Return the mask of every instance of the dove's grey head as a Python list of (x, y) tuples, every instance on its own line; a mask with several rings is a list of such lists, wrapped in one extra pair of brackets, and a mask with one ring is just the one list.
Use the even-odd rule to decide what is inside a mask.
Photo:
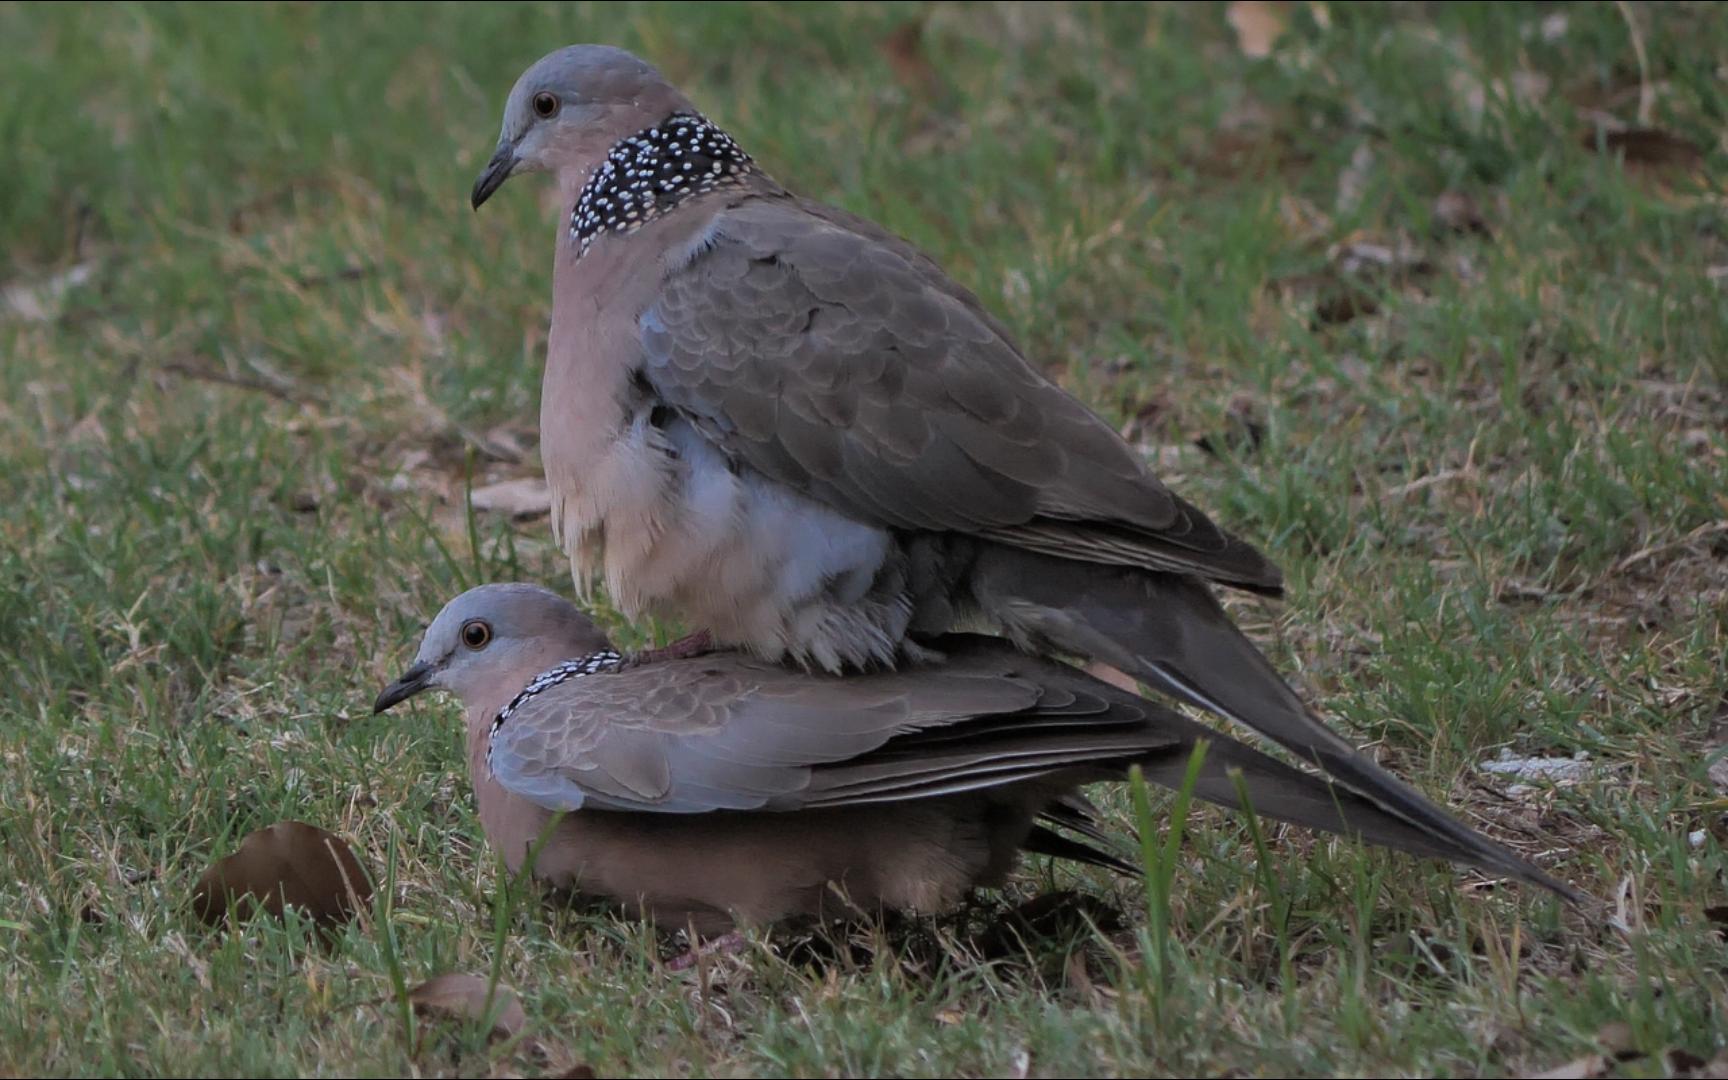
[(374, 712), (381, 712), (426, 689), (442, 689), (454, 693), (468, 705), (503, 704), (521, 690), (532, 678), (563, 661), (610, 651), (611, 645), (597, 626), (571, 602), (539, 586), (515, 583), (482, 585), (451, 599), (427, 628), (413, 666), (377, 696)]
[(600, 45), (572, 45), (548, 54), (530, 67), (517, 81), (506, 102), (500, 139), (494, 154), (472, 190), (471, 203), (476, 209), (512, 175), (523, 172), (546, 171), (560, 175), (561, 185), (573, 189), (604, 160), (610, 148), (625, 137), (652, 126), (674, 113), (693, 110), (688, 100), (649, 64), (625, 50)]

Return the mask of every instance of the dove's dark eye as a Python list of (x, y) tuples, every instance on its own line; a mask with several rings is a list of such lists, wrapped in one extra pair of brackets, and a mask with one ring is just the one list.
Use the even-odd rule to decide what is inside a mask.
[(536, 115), (541, 118), (549, 118), (556, 114), (559, 108), (559, 99), (550, 92), (540, 92), (535, 95), (532, 101), (532, 106)]
[(484, 648), (490, 641), (492, 637), (492, 629), (488, 623), (483, 620), (471, 620), (464, 624), (461, 630), (462, 642), (471, 649), (476, 650)]

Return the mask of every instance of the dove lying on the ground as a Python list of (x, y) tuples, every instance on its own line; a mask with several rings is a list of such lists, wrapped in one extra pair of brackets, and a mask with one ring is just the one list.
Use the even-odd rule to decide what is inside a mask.
[(569, 46), (537, 61), (510, 91), (497, 150), (471, 193), (476, 208), (514, 173), (552, 172), (571, 212), (559, 224), (540, 431), (556, 529), (581, 587), (598, 578), (625, 615), (678, 618), (724, 645), (830, 672), (898, 664), (930, 655), (939, 636), (978, 622), (1034, 652), (1095, 658), (1181, 700), (1256, 729), (1389, 812), (1490, 867), (1505, 856), (1326, 727), (1220, 608), (1212, 583), (1278, 596), (1282, 575), (1270, 561), (1165, 487), (1113, 429), (1029, 363), (1001, 322), (927, 256), (866, 220), (789, 193), (652, 67), (626, 52), (601, 46)]
[(1570, 889), (1484, 837), (1493, 861), (1420, 829), (1362, 799), (1159, 706), (1059, 663), (1024, 654), (997, 638), (954, 634), (937, 640), (944, 661), (840, 677), (809, 673), (733, 651), (658, 661), (623, 657), (575, 605), (535, 585), (505, 584), (477, 587), (451, 601), (429, 626), (412, 667), (376, 699), (378, 712), (432, 687), (454, 693), (465, 705), (471, 777), (482, 827), (516, 871), (559, 811), (534, 873), (559, 886), (610, 899), (666, 923), (713, 933), (737, 921), (759, 925), (793, 915), (902, 909), (934, 911), (956, 903), (972, 886), (1000, 884), (1023, 848), (1124, 869), (1117, 857), (1084, 843), (1104, 839), (1076, 791), (1082, 783), (1123, 778), (1137, 764), (1151, 784), (1180, 787), (1197, 741), (1208, 741), (1194, 794), (1238, 808), (1238, 778), (1256, 814), (1419, 854), (1483, 866), (1573, 897)]

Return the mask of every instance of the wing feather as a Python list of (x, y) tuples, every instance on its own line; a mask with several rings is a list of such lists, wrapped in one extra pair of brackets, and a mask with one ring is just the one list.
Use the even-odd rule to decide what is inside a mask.
[(1264, 557), (1168, 490), (1109, 425), (1034, 369), (973, 297), (907, 245), (835, 212), (791, 199), (756, 199), (720, 212), (706, 250), (670, 275), (639, 321), (643, 376), (659, 397), (685, 415), (730, 458), (864, 521), (893, 529), (961, 532), (1070, 558), (1199, 574), (1208, 579), (1269, 591), (1280, 588), (1280, 574)]

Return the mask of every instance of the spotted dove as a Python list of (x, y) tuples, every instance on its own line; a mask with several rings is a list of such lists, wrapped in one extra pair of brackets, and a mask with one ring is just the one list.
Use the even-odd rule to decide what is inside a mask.
[(1521, 866), (1323, 725), (1219, 606), (1213, 584), (1278, 596), (1282, 575), (1269, 560), (1168, 489), (1115, 431), (1031, 364), (1003, 325), (924, 253), (864, 219), (789, 193), (650, 65), (619, 49), (579, 44), (547, 55), (522, 74), (506, 101), (501, 140), (471, 194), (476, 208), (517, 172), (551, 172), (571, 213), (559, 223), (540, 430), (555, 527), (580, 586), (599, 580), (624, 614), (678, 617), (724, 645), (834, 673), (931, 659), (940, 634), (982, 624), (1033, 652), (1096, 658), (1188, 703), (1256, 729), (1448, 849), (1527, 878)]
[(1197, 741), (1207, 740), (1193, 793), (1235, 809), (1243, 790), (1256, 814), (1421, 854), (1472, 863), (1573, 896), (1566, 887), (1485, 838), (1470, 846), (1453, 844), (1309, 773), (1291, 767), (1160, 706), (1059, 663), (1025, 654), (1000, 638), (952, 634), (931, 641), (942, 660), (844, 676), (811, 673), (730, 650), (657, 662), (622, 656), (573, 604), (536, 585), (500, 584), (474, 588), (448, 603), (428, 627), (414, 664), (375, 701), (380, 712), (430, 687), (453, 692), (466, 706), (469, 765), (483, 830), (516, 871), (551, 825), (533, 872), (558, 885), (614, 901), (661, 921), (714, 933), (733, 922), (769, 923), (787, 916), (886, 909), (939, 910), (976, 885), (999, 885), (1023, 848), (1125, 869), (1115, 856), (1084, 843), (1104, 838), (1075, 792), (1081, 783), (1122, 778), (1137, 764), (1151, 783), (1180, 788)]

